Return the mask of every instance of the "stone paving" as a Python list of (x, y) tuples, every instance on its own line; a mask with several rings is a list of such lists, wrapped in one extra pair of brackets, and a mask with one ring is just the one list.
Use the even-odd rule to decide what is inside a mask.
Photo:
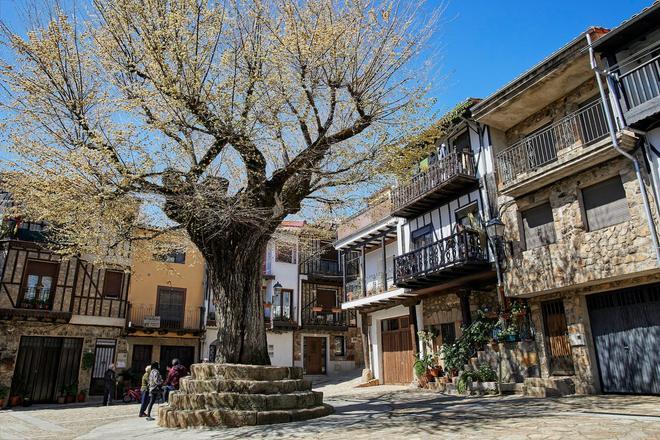
[(325, 393), (326, 401), (335, 406), (336, 414), (324, 418), (289, 424), (208, 430), (173, 430), (157, 427), (155, 423), (136, 418), (137, 406), (120, 404), (106, 408), (95, 406), (68, 405), (64, 406), (35, 406), (25, 409), (0, 411), (0, 439), (167, 439), (232, 439), (237, 438), (322, 439), (425, 439), (429, 438), (530, 439), (557, 439), (574, 438), (597, 439), (625, 438), (634, 439), (660, 439), (660, 396), (599, 396), (538, 399), (515, 396), (497, 397), (459, 397), (447, 396), (400, 386), (384, 386), (365, 388), (354, 388), (356, 381), (343, 377), (337, 381), (315, 378), (315, 389)]

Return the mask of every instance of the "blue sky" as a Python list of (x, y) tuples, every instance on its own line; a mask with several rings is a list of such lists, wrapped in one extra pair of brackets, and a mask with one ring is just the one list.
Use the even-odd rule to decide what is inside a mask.
[(441, 59), (439, 63), (440, 78), (435, 78), (432, 95), (438, 99), (437, 110), (447, 110), (467, 97), (486, 97), (568, 42), (590, 26), (613, 27), (651, 4), (653, 0), (554, 0), (453, 0), (447, 1), (431, 0), (432, 3), (446, 5), (438, 35)]

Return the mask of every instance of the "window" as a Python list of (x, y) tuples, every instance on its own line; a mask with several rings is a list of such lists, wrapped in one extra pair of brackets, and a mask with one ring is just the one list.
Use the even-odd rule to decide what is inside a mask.
[(456, 220), (459, 230), (468, 229), (479, 229), (478, 214), (478, 206), (476, 202), (465, 207), (460, 209), (455, 212)]
[(156, 257), (157, 260), (169, 263), (185, 264), (185, 256), (186, 256), (185, 252), (177, 251), (172, 251), (165, 254)]
[(185, 289), (165, 287), (159, 287), (158, 290), (157, 309), (157, 313), (160, 319), (161, 328), (170, 329), (177, 329), (184, 328), (185, 293)]
[(426, 225), (416, 230), (411, 233), (411, 246), (412, 250), (416, 250), (428, 245), (433, 242), (433, 230), (432, 225)]
[(337, 356), (345, 356), (345, 337), (343, 336), (334, 336), (333, 347), (334, 345), (334, 355)]
[(292, 317), (292, 310), (293, 290), (289, 289), (276, 289), (273, 293), (272, 314), (274, 320), (290, 320)]
[(453, 344), (456, 339), (455, 324), (452, 322), (448, 323), (444, 323), (440, 325), (440, 331), (442, 339), (442, 344)]
[(316, 296), (316, 302), (317, 306), (321, 306), (325, 309), (331, 309), (336, 307), (336, 298), (337, 294), (336, 290), (324, 289), (317, 289)]
[(276, 243), (276, 252), (275, 259), (277, 262), (281, 262), (295, 264), (296, 262), (296, 254), (295, 245), (291, 243), (281, 242)]
[(530, 249), (546, 245), (556, 241), (552, 209), (549, 203), (544, 204), (531, 208), (521, 212), (522, 228), (523, 237), (526, 249)]
[(104, 282), (103, 287), (103, 296), (111, 298), (120, 298), (122, 290), (123, 282), (123, 272), (117, 271), (106, 270)]
[(54, 295), (55, 283), (59, 269), (59, 265), (55, 263), (29, 260), (27, 265), (25, 278), (23, 282), (21, 308), (32, 308), (51, 309)]
[(584, 188), (581, 193), (588, 231), (593, 231), (617, 224), (626, 221), (630, 219), (628, 204), (620, 175), (591, 186)]
[(451, 140), (451, 144), (453, 148), (453, 151), (458, 152), (471, 151), (470, 139), (468, 129)]

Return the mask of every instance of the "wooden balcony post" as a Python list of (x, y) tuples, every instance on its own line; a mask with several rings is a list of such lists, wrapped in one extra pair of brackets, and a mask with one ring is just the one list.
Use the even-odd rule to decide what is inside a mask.
[(469, 326), (472, 322), (470, 310), (470, 302), (469, 298), (471, 293), (470, 290), (462, 290), (457, 293), (458, 298), (459, 297), (460, 301), (462, 317), (463, 327)]
[(386, 250), (386, 239), (385, 235), (381, 236), (382, 258), (382, 263), (383, 273), (382, 277), (383, 287), (383, 292), (387, 292), (387, 266), (386, 257), (387, 259)]
[(365, 369), (372, 371), (371, 354), (369, 337), (368, 320), (368, 316), (365, 312), (360, 312), (361, 322), (361, 335), (362, 341), (364, 362), (365, 364)]
[(340, 252), (341, 268), (342, 272), (342, 276), (343, 294), (345, 301), (347, 298), (347, 292), (346, 288), (347, 280), (347, 275), (346, 270), (347, 272), (346, 263), (346, 254), (345, 250), (341, 249)]
[(362, 296), (365, 297), (367, 296), (366, 272), (366, 246), (367, 245), (363, 244), (361, 250), (362, 251), (361, 258), (362, 268), (361, 272), (362, 290)]

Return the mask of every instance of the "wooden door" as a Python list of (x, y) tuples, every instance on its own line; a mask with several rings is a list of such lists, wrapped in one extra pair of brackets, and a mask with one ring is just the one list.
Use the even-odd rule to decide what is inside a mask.
[(325, 362), (326, 352), (325, 348), (326, 342), (326, 338), (320, 337), (304, 337), (304, 365), (303, 365), (305, 374), (326, 374)]
[(152, 363), (152, 359), (153, 345), (133, 345), (132, 357), (131, 368), (135, 370), (138, 375), (144, 372), (145, 368)]
[(592, 332), (594, 340), (603, 392), (647, 394), (660, 394), (660, 351), (656, 348), (660, 346), (660, 284), (648, 286), (641, 286), (618, 291), (592, 295), (587, 298)]
[(78, 378), (81, 351), (82, 347), (82, 339), (74, 338), (40, 337), (23, 336), (20, 343), (19, 350), (12, 380), (12, 393), (31, 397), (33, 402), (50, 402), (54, 401), (63, 388), (74, 384)]
[(549, 366), (550, 374), (555, 375), (574, 375), (574, 368), (571, 347), (569, 342), (567, 325), (564, 307), (562, 300), (542, 302), (542, 312), (544, 321), (546, 349), (549, 354)]
[(161, 346), (160, 353), (160, 358), (159, 363), (161, 372), (165, 378), (166, 377), (167, 367), (172, 366), (172, 359), (178, 359), (189, 371), (191, 366), (194, 362), (194, 347), (190, 346)]
[(383, 382), (387, 384), (408, 384), (412, 382), (413, 378), (413, 365), (415, 361), (415, 354), (413, 338), (413, 333), (408, 315), (396, 318), (388, 319), (381, 321), (381, 329), (383, 360)]
[(92, 371), (92, 376), (89, 393), (91, 395), (102, 395), (104, 391), (104, 376), (110, 364), (114, 363), (116, 342), (114, 339), (97, 339), (96, 344), (94, 358), (94, 365)]

